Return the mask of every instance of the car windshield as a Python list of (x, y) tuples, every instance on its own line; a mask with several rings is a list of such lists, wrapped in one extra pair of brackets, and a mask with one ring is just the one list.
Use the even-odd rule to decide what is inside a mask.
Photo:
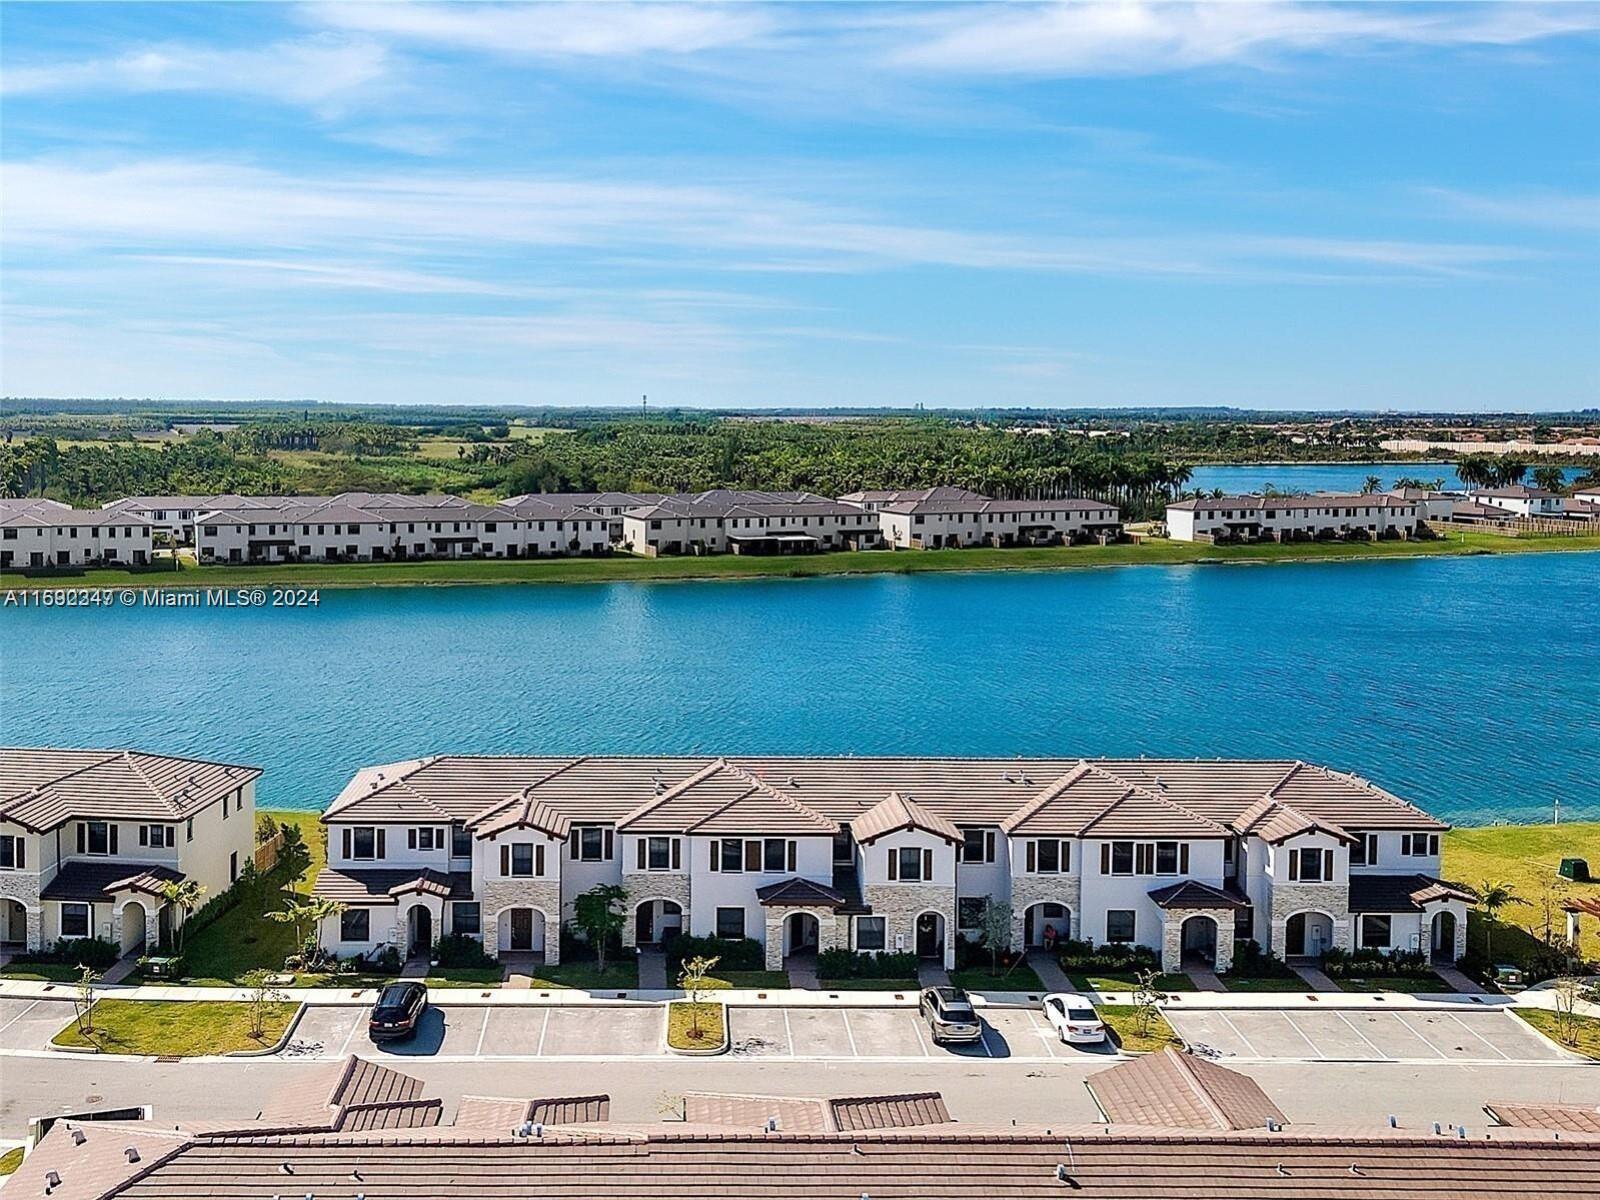
[(1069, 1019), (1079, 1021), (1089, 1021), (1098, 1020), (1095, 1011), (1092, 1007), (1073, 1007), (1068, 1010), (1068, 1015)]
[(404, 1009), (410, 990), (402, 985), (390, 985), (381, 993), (375, 1006), (378, 1009)]
[(971, 1018), (973, 1014), (973, 1009), (967, 1000), (963, 999), (956, 1001), (943, 1001), (940, 1006), (944, 1014), (949, 1017), (962, 1018)]

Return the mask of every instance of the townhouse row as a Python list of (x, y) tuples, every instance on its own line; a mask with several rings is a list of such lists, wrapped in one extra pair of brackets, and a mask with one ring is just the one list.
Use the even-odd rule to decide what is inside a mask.
[(152, 554), (152, 524), (136, 515), (101, 509), (79, 510), (53, 500), (33, 498), (0, 498), (0, 569), (40, 569), (97, 565), (136, 566), (150, 563)]
[(1464, 954), (1468, 890), (1438, 878), (1441, 822), (1359, 777), (1299, 762), (793, 758), (490, 758), (447, 756), (372, 767), (358, 773), (326, 811), (329, 859), (315, 892), (347, 906), (320, 931), (325, 948), (341, 955), (422, 954), (443, 933), (479, 937), (490, 954), (528, 953), (559, 961), (561, 927), (573, 920), (576, 897), (603, 883), (626, 889), (625, 945), (655, 944), (678, 934), (754, 938), (775, 970), (790, 956), (834, 948), (912, 953), (953, 966), (958, 938), (979, 940), (988, 904), (1009, 905), (1012, 945), (1032, 948), (1060, 938), (1148, 946), (1173, 970), (1189, 959), (1228, 969), (1236, 939), (1253, 939), (1282, 956), (1315, 956), (1330, 948), (1423, 951), (1452, 961)]

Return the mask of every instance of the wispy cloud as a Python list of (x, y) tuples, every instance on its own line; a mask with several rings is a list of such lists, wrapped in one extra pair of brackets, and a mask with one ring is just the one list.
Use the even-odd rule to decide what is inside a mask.
[(1600, 231), (1600, 194), (1581, 194), (1544, 190), (1492, 195), (1476, 194), (1441, 188), (1424, 188), (1422, 194), (1438, 202), (1445, 213), (1477, 221), (1560, 230)]

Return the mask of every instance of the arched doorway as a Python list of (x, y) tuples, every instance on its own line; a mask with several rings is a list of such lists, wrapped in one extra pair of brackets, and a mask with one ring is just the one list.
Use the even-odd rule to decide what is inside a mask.
[(943, 916), (937, 912), (927, 911), (918, 916), (915, 927), (916, 953), (919, 958), (943, 958), (945, 943), (945, 922)]
[(1070, 910), (1064, 905), (1052, 902), (1046, 902), (1031, 905), (1025, 912), (1025, 945), (1028, 949), (1045, 946), (1045, 933), (1047, 929), (1051, 930), (1057, 943), (1070, 938), (1071, 920)]
[(786, 956), (798, 954), (815, 954), (818, 948), (820, 929), (818, 920), (813, 914), (802, 912), (791, 913), (784, 923), (784, 944), (783, 951)]
[(432, 913), (426, 905), (418, 903), (412, 906), (408, 913), (407, 922), (407, 955), (430, 955), (433, 946)]
[(1285, 957), (1316, 957), (1332, 947), (1333, 929), (1332, 917), (1319, 912), (1301, 912), (1288, 917), (1285, 930)]
[(1211, 916), (1195, 915), (1185, 919), (1181, 928), (1181, 939), (1182, 955), (1185, 961), (1197, 961), (1207, 966), (1215, 965), (1218, 935), (1217, 922)]
[(121, 930), (120, 949), (125, 956), (143, 948), (146, 940), (146, 911), (142, 903), (130, 900), (123, 905), (121, 912)]
[(1432, 959), (1454, 963), (1456, 940), (1456, 918), (1454, 913), (1448, 910), (1441, 910), (1433, 916), (1430, 926), (1430, 942)]
[(515, 907), (501, 912), (497, 919), (497, 945), (500, 952), (524, 952), (543, 953), (545, 944), (545, 917), (541, 910), (525, 907)]
[(9, 946), (25, 946), (27, 937), (27, 910), (18, 900), (8, 898), (0, 901), (0, 943)]
[(642, 902), (636, 907), (635, 922), (635, 943), (642, 946), (663, 944), (682, 931), (682, 907), (677, 901), (656, 899)]

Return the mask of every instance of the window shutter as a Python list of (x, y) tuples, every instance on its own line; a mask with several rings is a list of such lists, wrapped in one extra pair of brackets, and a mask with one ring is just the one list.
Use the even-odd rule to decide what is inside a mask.
[(352, 831), (349, 827), (342, 829), (342, 856), (347, 860), (351, 858), (352, 854)]
[(1111, 855), (1109, 843), (1102, 843), (1101, 848), (1101, 875), (1109, 875), (1111, 870), (1110, 863)]
[(580, 832), (575, 826), (569, 830), (568, 846), (569, 844), (569, 857), (573, 860), (577, 860), (580, 856)]
[(922, 874), (924, 882), (933, 880), (933, 851), (930, 849), (924, 849), (923, 854), (923, 870)]
[(173, 848), (175, 845), (175, 828), (171, 826), (167, 826), (165, 832), (165, 844), (167, 848)]
[(887, 851), (888, 857), (888, 879), (891, 881), (898, 881), (898, 857), (897, 853), (893, 848)]
[(81, 822), (77, 824), (77, 851), (80, 855), (86, 852), (86, 827), (85, 823)]
[(985, 832), (985, 863), (994, 863), (996, 856), (996, 834), (993, 830)]
[(1179, 869), (1181, 874), (1187, 875), (1189, 871), (1190, 849), (1189, 844), (1185, 842), (1180, 844), (1179, 853)]
[(408, 835), (408, 849), (415, 850), (417, 847), (417, 829), (414, 827), (409, 827), (407, 831)]
[(110, 823), (108, 827), (109, 847), (109, 851), (112, 856), (118, 854), (118, 838), (119, 828), (116, 823)]
[(16, 840), (15, 859), (17, 868), (21, 869), (26, 867), (26, 837), (18, 837)]
[(140, 846), (144, 846), (148, 845), (148, 841), (149, 827), (141, 824), (138, 828), (139, 830), (139, 842)]
[(545, 873), (545, 847), (542, 843), (535, 846), (535, 875), (542, 877)]
[(720, 871), (720, 842), (714, 839), (709, 843), (710, 855), (709, 869), (714, 872)]
[(1334, 852), (1331, 850), (1323, 850), (1323, 880), (1332, 882), (1334, 876)]
[(386, 857), (386, 831), (383, 827), (379, 827), (376, 831), (376, 857), (382, 859)]
[(1037, 842), (1030, 840), (1026, 844), (1026, 872), (1031, 874), (1036, 872), (1037, 866), (1037, 852), (1036, 848)]
[(510, 849), (509, 845), (502, 845), (500, 848), (500, 873), (502, 877), (508, 877), (510, 874)]
[(758, 841), (745, 841), (744, 846), (744, 869), (751, 873), (761, 872), (763, 868), (762, 849), (762, 843)]
[(608, 861), (612, 860), (615, 856), (614, 845), (614, 830), (608, 827), (604, 831), (604, 858)]
[(644, 870), (647, 864), (646, 853), (646, 839), (641, 837), (636, 840), (636, 851), (637, 869)]
[(1289, 881), (1297, 881), (1299, 877), (1299, 863), (1298, 854), (1294, 851), (1289, 851)]
[(681, 868), (681, 839), (673, 838), (670, 843), (671, 847), (671, 865), (673, 870), (677, 870)]
[(434, 850), (441, 850), (445, 849), (448, 843), (446, 841), (446, 829), (443, 827), (437, 827), (434, 832)]

